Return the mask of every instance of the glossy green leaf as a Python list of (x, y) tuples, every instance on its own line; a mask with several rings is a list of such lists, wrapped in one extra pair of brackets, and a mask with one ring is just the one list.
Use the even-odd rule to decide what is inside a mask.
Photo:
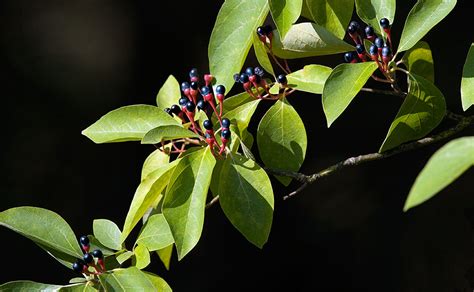
[(414, 74), (409, 74), (409, 91), (395, 119), (392, 123), (385, 139), (379, 151), (382, 152), (392, 149), (403, 143), (421, 138), (425, 136), (438, 126), (443, 119), (446, 111), (446, 103), (443, 95), (436, 86), (429, 81), (422, 77)]
[(168, 224), (163, 214), (155, 214), (148, 219), (140, 234), (137, 239), (136, 243), (142, 245), (146, 246), (149, 251), (154, 251), (162, 249), (170, 245), (174, 242), (172, 234)]
[(426, 165), (420, 173), (410, 191), (404, 207), (405, 211), (426, 201), (431, 198), (454, 181), (472, 166), (474, 166), (474, 136), (459, 138), (451, 141), (440, 149), (431, 157)]
[(123, 243), (133, 228), (145, 214), (150, 207), (154, 204), (170, 180), (171, 175), (176, 165), (178, 164), (179, 160), (176, 160), (171, 163), (163, 166), (151, 173), (141, 182), (136, 191), (128, 212), (124, 225), (122, 233), (121, 241)]
[(268, 0), (272, 17), (275, 23), (282, 40), (284, 39), (291, 26), (296, 22), (300, 15), (302, 10), (303, 0)]
[(259, 38), (257, 34), (253, 34), (253, 44), (255, 55), (259, 64), (263, 67), (263, 69), (272, 75), (275, 76), (274, 70), (268, 54), (267, 49), (265, 45)]
[(378, 68), (376, 62), (363, 62), (365, 63), (347, 64), (340, 64), (333, 70), (325, 83), (322, 96), (323, 106), (327, 121), (328, 127), (341, 115), (361, 89), (376, 69)]
[(227, 158), (222, 168), (221, 173), (219, 187), (220, 204), (227, 217), (236, 228), (252, 243), (260, 248), (267, 242), (272, 223), (274, 205), (273, 192), (271, 184), (267, 174), (256, 162), (236, 154)]
[(121, 264), (122, 264), (129, 259), (134, 255), (134, 253), (130, 251), (126, 251), (122, 253), (117, 256), (116, 259), (120, 265)]
[(462, 80), (461, 85), (461, 90), (462, 106), (464, 111), (474, 104), (474, 43), (472, 43), (464, 65)]
[(101, 283), (106, 291), (158, 291), (153, 281), (152, 282), (146, 274), (135, 267), (131, 267), (124, 269), (116, 269), (108, 273), (105, 273), (98, 276)]
[(146, 159), (143, 165), (141, 175), (141, 181), (142, 181), (150, 174), (154, 171), (163, 166), (169, 163), (170, 157), (169, 155), (158, 149), (157, 149), (151, 153)]
[(157, 144), (163, 141), (185, 138), (196, 138), (200, 136), (188, 129), (186, 129), (180, 126), (174, 125), (167, 125), (165, 126), (161, 126), (153, 129), (146, 133), (141, 142), (143, 144)]
[(235, 73), (240, 72), (253, 41), (253, 36), (256, 32), (257, 27), (263, 23), (269, 11), (267, 0), (228, 0), (223, 3), (216, 20), (210, 39), (208, 50), (210, 72), (215, 77), (218, 84), (222, 84), (230, 91), (234, 84), (233, 75)]
[(121, 232), (117, 225), (113, 222), (109, 220), (105, 219), (97, 219), (93, 221), (93, 230), (95, 238), (102, 244), (107, 247), (114, 250), (119, 250), (122, 248), (121, 243)]
[(240, 106), (244, 104), (255, 100), (255, 98), (251, 96), (246, 92), (242, 92), (242, 93), (229, 97), (224, 100), (224, 114), (235, 109)]
[(318, 24), (325, 28), (336, 36), (340, 39), (344, 38), (346, 33), (346, 29), (351, 19), (354, 7), (354, 0), (306, 0), (306, 3), (311, 14), (313, 20)]
[(316, 94), (322, 94), (324, 85), (332, 70), (331, 68), (325, 66), (319, 65), (306, 65), (303, 69), (299, 70), (287, 75), (288, 84), (290, 87), (300, 91), (303, 91)]
[[(305, 127), (303, 122), (294, 108), (286, 100), (278, 101), (269, 109), (260, 122), (257, 133), (257, 142), (260, 156), (266, 167), (283, 170), (294, 171), (298, 171), (304, 161), (307, 145), (307, 140)], [(291, 178), (277, 176), (277, 179), (287, 187), (291, 181)]]
[(313, 23), (306, 22), (293, 25), (282, 42), (277, 33), (274, 33), (273, 42), (273, 51), (279, 58), (291, 59), (336, 54), (354, 50), (354, 47), (341, 40), (325, 29), (325, 28)]
[(434, 63), (430, 47), (427, 42), (421, 41), (405, 53), (402, 60), (407, 67), (410, 72), (418, 75), (423, 77), (433, 83), (434, 83)]
[(244, 130), (246, 130), (255, 111), (258, 105), (261, 100), (259, 99), (247, 103), (240, 106), (233, 110), (226, 113), (223, 117), (228, 118), (231, 122), (231, 124), (237, 127), (239, 133), (243, 133)]
[(164, 265), (167, 270), (169, 270), (173, 251), (174, 244), (170, 244), (170, 245), (157, 251), (157, 253), (160, 259)]
[(154, 285), (156, 289), (156, 291), (163, 292), (172, 292), (172, 291), (171, 287), (167, 284), (165, 280), (158, 276), (154, 274), (148, 272), (144, 272), (144, 273)]
[(385, 18), (389, 19), (390, 23), (392, 24), (395, 18), (396, 4), (396, 0), (355, 0), (356, 6), (356, 11), (361, 20), (370, 25), (375, 29), (378, 34), (381, 34), (382, 30), (379, 23), (380, 19)]
[[(97, 284), (95, 284), (91, 281), (90, 281), (86, 283), (67, 285), (68, 286), (63, 286), (59, 289), (54, 291), (61, 292), (93, 292), (98, 291), (99, 285)], [(93, 286), (95, 285), (96, 287)]]
[(132, 105), (119, 108), (108, 113), (102, 117), (96, 122), (83, 131), (82, 134), (86, 136), (94, 142), (97, 143), (123, 142), (128, 141), (140, 141), (146, 133), (154, 128), (165, 125), (180, 125), (171, 116), (158, 107), (147, 105)]
[(457, 1), (455, 0), (418, 0), (414, 7), (411, 10), (406, 20), (404, 28), (402, 32), (398, 50), (400, 52), (410, 49), (412, 47), (420, 40), (437, 24), (450, 13), (455, 6)]
[(151, 262), (150, 257), (150, 253), (146, 246), (141, 244), (139, 244), (135, 247), (134, 251), (135, 259), (135, 265), (139, 270), (146, 268), (150, 263)]
[(178, 82), (174, 76), (170, 75), (167, 79), (157, 95), (156, 100), (157, 104), (161, 109), (170, 108), (172, 105), (177, 104), (181, 96), (180, 86)]
[(0, 291), (7, 292), (16, 292), (20, 291), (24, 292), (29, 291), (42, 291), (49, 292), (56, 291), (63, 286), (57, 285), (39, 283), (31, 281), (13, 281), (11, 282), (5, 283), (1, 285), (0, 286)]
[(71, 228), (63, 218), (54, 212), (45, 209), (33, 207), (16, 207), (0, 212), (0, 225), (10, 229), (32, 240), (40, 245), (47, 250), (56, 251), (75, 257), (82, 258), (83, 254), (74, 233)]
[(182, 158), (172, 173), (163, 204), (163, 213), (170, 227), (176, 245), (179, 261), (198, 243), (203, 228), (205, 204), (213, 169), (216, 161), (209, 149), (210, 148), (204, 148)]
[(104, 245), (99, 242), (93, 235), (88, 235), (88, 236), (90, 243), (90, 250), (101, 249), (102, 252), (104, 256), (109, 256), (115, 254), (117, 251), (104, 246)]

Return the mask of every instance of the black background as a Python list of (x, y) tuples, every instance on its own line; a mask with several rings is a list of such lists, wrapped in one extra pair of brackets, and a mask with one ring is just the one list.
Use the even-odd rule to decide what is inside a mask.
[[(221, 1), (51, 1), (2, 0), (0, 5), (1, 111), (0, 120), (2, 127), (1, 159), (0, 210), (25, 205), (44, 207), (57, 212), (66, 219), (78, 235), (92, 233), (92, 219), (108, 218), (122, 225), (139, 178), (142, 163), (152, 148), (134, 143), (95, 145), (79, 133), (106, 112), (124, 105), (140, 103), (154, 104), (157, 91), (170, 73), (183, 80), (190, 68), (196, 67), (203, 72), (207, 70), (207, 44)], [(474, 221), (473, 174), (472, 169), (429, 202), (407, 213), (402, 212), (403, 203), (416, 176), (432, 153), (444, 143), (440, 143), (426, 148), (340, 172), (311, 186), (292, 200), (282, 201), (283, 196), (299, 186), (295, 183), (284, 189), (275, 180), (275, 217), (269, 241), (261, 251), (248, 243), (229, 223), (218, 206), (207, 211), (203, 235), (197, 247), (180, 263), (173, 259), (171, 272), (166, 271), (155, 255), (149, 270), (163, 276), (176, 291), (472, 291), (474, 276), (473, 225)], [(350, 156), (376, 151), (401, 103), (398, 98), (361, 93), (331, 128), (327, 130), (319, 95), (295, 94), (289, 99), (305, 121), (309, 141), (306, 161), (301, 172), (312, 173)], [(454, 11), (424, 38), (431, 44), (435, 60), (437, 85), (445, 94), (449, 108), (461, 113), (459, 89), (463, 63), (473, 36), (469, 1), (460, 1)], [(66, 284), (75, 274), (62, 266), (28, 240), (2, 227), (0, 232), (2, 256), (0, 282), (23, 279), (47, 283)], [(404, 19), (415, 1), (400, 1), (393, 33), (394, 40), (399, 38)], [(334, 66), (342, 61), (341, 55), (290, 62), (294, 69), (310, 63), (320, 63)], [(474, 134), (472, 127), (462, 135)], [(247, 63), (256, 65), (252, 56)]]

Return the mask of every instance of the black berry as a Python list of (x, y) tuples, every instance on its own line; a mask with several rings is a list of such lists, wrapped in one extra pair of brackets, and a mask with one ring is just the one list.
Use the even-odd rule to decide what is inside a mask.
[(216, 93), (219, 94), (225, 94), (226, 89), (224, 85), (218, 85), (216, 88)]
[(89, 238), (86, 236), (81, 236), (79, 240), (81, 244), (85, 246), (89, 245)]
[(266, 30), (265, 27), (261, 26), (257, 28), (257, 33), (258, 35), (264, 37), (262, 36), (266, 36), (267, 32), (266, 34)]
[(350, 63), (354, 60), (354, 56), (353, 52), (348, 52), (344, 54), (344, 60), (346, 63)]
[(72, 268), (75, 272), (82, 272), (84, 267), (83, 263), (79, 261), (77, 261), (73, 263)]
[(277, 78), (277, 82), (284, 85), (287, 84), (287, 80), (286, 75), (282, 74), (280, 74)]
[(186, 104), (186, 108), (188, 112), (194, 112), (194, 111), (196, 107), (196, 106), (192, 101), (188, 101)]
[(369, 54), (373, 56), (379, 55), (378, 54), (378, 49), (376, 45), (374, 44), (373, 43), (369, 49)]
[(365, 31), (365, 33), (366, 37), (370, 37), (374, 36), (375, 33), (373, 27), (369, 25), (370, 26), (366, 26)]
[(207, 86), (205, 86), (201, 88), (201, 94), (204, 96), (210, 93), (210, 88)]
[(382, 50), (382, 56), (384, 57), (388, 57), (392, 54), (391, 53), (390, 47), (386, 46), (384, 46)]
[(187, 97), (181, 97), (179, 101), (179, 105), (184, 106), (186, 105), (188, 101), (189, 101)]
[(89, 253), (85, 253), (83, 257), (84, 262), (88, 264), (92, 262), (93, 260), (93, 256)]
[(189, 73), (189, 77), (194, 78), (192, 77), (197, 77), (198, 75), (198, 70), (195, 68), (193, 68)]
[(170, 115), (172, 116), (172, 113), (170, 108), (165, 108), (164, 111)]
[(380, 19), (380, 25), (383, 29), (387, 29), (390, 28), (390, 22), (387, 18), (384, 18)]
[(249, 82), (249, 76), (247, 74), (243, 73), (240, 75), (240, 81), (241, 83), (245, 83)]
[(358, 30), (360, 30), (360, 24), (356, 21), (351, 21), (350, 24), (350, 26), (352, 26), (356, 28)]
[(264, 73), (263, 69), (259, 67), (255, 67), (254, 71), (257, 76), (263, 77)]
[(191, 82), (190, 87), (192, 88), (190, 89), (197, 90), (198, 90), (199, 86), (199, 83), (197, 82)]
[(173, 114), (177, 115), (181, 112), (181, 108), (177, 105), (172, 105), (170, 109), (172, 113), (175, 113)]
[(254, 68), (252, 67), (248, 67), (247, 69), (246, 67), (245, 73), (249, 76), (251, 76), (255, 74), (254, 72)]
[(384, 45), (384, 42), (382, 38), (379, 38), (377, 37), (374, 42), (374, 43), (378, 48), (382, 49)]
[(183, 82), (181, 85), (181, 90), (183, 91), (190, 88), (190, 84), (187, 82)]
[(356, 50), (358, 54), (363, 54), (365, 52), (365, 48), (364, 45), (360, 44), (357, 44), (356, 46)]
[(231, 133), (229, 129), (224, 129), (223, 131), (222, 129), (221, 136), (221, 137), (228, 140), (229, 138), (230, 140), (231, 134)]
[(211, 130), (213, 129), (213, 125), (211, 121), (209, 120), (205, 120), (203, 123), (204, 128), (207, 130)]
[(206, 105), (205, 101), (201, 99), (202, 100), (199, 100), (196, 106), (199, 110), (205, 110), (206, 106)]
[(354, 21), (352, 21), (349, 25), (347, 31), (351, 34), (353, 34), (359, 31), (360, 30), (360, 26), (358, 22)]
[(222, 127), (225, 128), (229, 128), (230, 126), (230, 120), (228, 118), (224, 118), (223, 120), (222, 118)]
[(103, 257), (103, 254), (101, 250), (97, 249), (92, 252), (93, 257), (100, 259), (104, 258)]
[(233, 78), (236, 83), (239, 83), (240, 81), (240, 75), (241, 74), (237, 73), (233, 75)]

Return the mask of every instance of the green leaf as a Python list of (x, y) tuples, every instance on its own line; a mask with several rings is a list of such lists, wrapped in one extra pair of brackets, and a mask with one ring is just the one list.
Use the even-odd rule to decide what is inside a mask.
[(356, 0), (356, 12), (363, 22), (372, 26), (378, 34), (381, 34), (382, 30), (380, 26), (380, 19), (385, 18), (389, 19), (390, 23), (392, 24), (395, 18), (396, 4), (396, 0)]
[(130, 251), (125, 251), (117, 256), (116, 259), (120, 265), (122, 264), (129, 259), (134, 255), (134, 253)]
[(45, 209), (33, 207), (18, 207), (9, 209), (0, 213), (0, 225), (10, 229), (32, 240), (49, 251), (56, 251), (78, 258), (82, 258), (83, 254), (80, 248), (75, 235), (71, 228), (63, 218), (54, 212)]
[(251, 96), (246, 92), (242, 92), (242, 93), (235, 95), (225, 99), (223, 105), (224, 103), (224, 114), (235, 109), (240, 106), (244, 104), (255, 100), (255, 98)]
[(474, 43), (472, 43), (464, 65), (462, 80), (461, 85), (461, 90), (462, 106), (464, 111), (474, 104)]
[(150, 253), (146, 246), (142, 245), (143, 244), (139, 244), (135, 247), (134, 251), (135, 259), (135, 265), (139, 270), (146, 268), (150, 263), (151, 262), (150, 257)]
[(153, 129), (148, 132), (142, 139), (141, 144), (157, 144), (161, 142), (161, 141), (177, 139), (186, 138), (196, 138), (200, 136), (188, 129), (186, 129), (180, 126), (174, 125), (167, 125), (165, 126), (161, 126)]
[(114, 250), (119, 250), (122, 248), (121, 243), (120, 236), (121, 238), (121, 232), (117, 225), (113, 222), (109, 220), (105, 219), (97, 219), (93, 221), (93, 230), (95, 238), (102, 244), (107, 247)]
[(295, 88), (296, 90), (303, 91), (316, 94), (322, 94), (324, 85), (332, 70), (331, 68), (325, 66), (319, 65), (307, 65), (302, 69), (287, 75), (288, 84), (291, 88)]
[(88, 235), (88, 236), (90, 243), (90, 250), (101, 249), (102, 252), (104, 256), (108, 256), (112, 255), (116, 253), (116, 250), (113, 250), (107, 247), (106, 247), (102, 244), (92, 235)]
[(354, 0), (306, 0), (306, 3), (311, 14), (313, 20), (318, 24), (325, 28), (336, 36), (340, 39), (344, 38), (346, 33), (346, 29), (351, 19), (353, 11), (354, 5)]
[(258, 105), (261, 100), (259, 99), (247, 103), (240, 106), (231, 111), (228, 112), (222, 117), (227, 118), (231, 121), (231, 124), (237, 127), (239, 133), (243, 133), (247, 128), (254, 113)]
[(179, 100), (181, 96), (180, 86), (178, 82), (174, 76), (170, 75), (167, 79), (164, 84), (159, 91), (156, 98), (157, 105), (162, 109), (169, 108)]
[(425, 136), (438, 126), (443, 119), (446, 111), (446, 103), (443, 95), (436, 86), (429, 81), (422, 77), (414, 74), (409, 74), (409, 91), (395, 119), (392, 123), (385, 139), (379, 151), (382, 152), (392, 149), (403, 143), (413, 140), (419, 139)]
[(474, 166), (474, 136), (459, 138), (451, 141), (440, 149), (431, 157), (426, 165), (420, 173), (410, 191), (404, 207), (405, 211), (426, 201), (431, 198), (454, 181), (472, 166)]
[[(54, 291), (63, 292), (89, 292), (100, 291), (94, 287), (94, 283), (91, 281), (90, 281), (86, 283), (67, 285), (68, 286), (63, 286), (59, 289)], [(97, 283), (97, 288), (99, 288), (99, 286)]]
[(164, 265), (167, 270), (171, 269), (170, 268), (170, 264), (172, 256), (173, 250), (173, 244), (170, 244), (170, 245), (157, 251), (157, 253), (160, 259)]
[(347, 64), (340, 64), (333, 70), (325, 83), (322, 96), (323, 106), (327, 121), (328, 127), (341, 115), (377, 68), (377, 64), (374, 62), (363, 62), (365, 63)]
[(6, 283), (0, 285), (0, 291), (6, 292), (31, 291), (42, 291), (49, 292), (56, 291), (62, 287), (63, 286), (57, 285), (55, 285), (39, 283), (31, 281), (14, 281)]
[(271, 228), (273, 216), (274, 203), (272, 186), (266, 172), (254, 161), (237, 154), (227, 158), (222, 168), (219, 183), (220, 204), (227, 217), (236, 228), (252, 243), (261, 249), (267, 241)]
[(128, 141), (140, 141), (147, 132), (154, 128), (165, 125), (179, 125), (178, 122), (160, 108), (148, 105), (132, 105), (119, 108), (108, 113), (102, 117), (96, 122), (83, 131), (82, 134), (86, 136), (94, 142), (97, 143), (123, 142)]
[(273, 40), (273, 51), (278, 57), (286, 59), (292, 59), (317, 56), (336, 54), (354, 50), (354, 47), (339, 39), (324, 28), (314, 23), (305, 22), (294, 25), (292, 27), (287, 34), (284, 40), (282, 41), (277, 33), (274, 33)]
[(149, 251), (154, 251), (162, 249), (174, 243), (173, 236), (171, 232), (170, 228), (163, 214), (157, 214), (150, 217), (140, 233), (139, 237), (137, 239), (136, 244), (145, 245)]
[(170, 157), (169, 155), (159, 149), (157, 149), (151, 153), (146, 159), (143, 165), (141, 175), (141, 181), (142, 181), (150, 174), (154, 171), (163, 166), (169, 163)]
[(421, 76), (433, 83), (435, 82), (434, 75), (434, 63), (430, 47), (427, 42), (421, 41), (405, 53), (402, 60), (407, 67), (410, 72)]
[(268, 0), (272, 17), (275, 23), (281, 37), (281, 39), (284, 39), (291, 26), (296, 22), (300, 15), (302, 10), (303, 0), (293, 0), (289, 1), (285, 0)]
[(176, 160), (169, 164), (164, 165), (151, 173), (141, 182), (136, 191), (128, 212), (124, 225), (122, 233), (121, 241), (123, 243), (133, 228), (140, 220), (151, 206), (155, 203), (170, 180), (173, 170), (180, 161)]
[[(304, 124), (295, 109), (286, 100), (278, 101), (269, 109), (260, 122), (257, 133), (257, 142), (260, 155), (266, 167), (283, 170), (294, 171), (298, 171), (304, 161), (307, 145), (307, 139)], [(287, 187), (291, 181), (291, 178), (277, 176), (277, 179)]]
[(71, 268), (72, 263), (73, 263), (77, 260), (77, 256), (73, 256), (57, 250), (52, 249), (39, 243), (35, 243), (51, 256), (60, 263), (69, 269)]
[(116, 269), (108, 273), (105, 273), (98, 276), (101, 283), (106, 291), (158, 291), (153, 281), (146, 274), (135, 267), (130, 267), (125, 269)]
[(398, 53), (409, 49), (415, 45), (420, 40), (438, 23), (449, 14), (456, 4), (457, 0), (418, 0), (414, 7), (411, 10), (407, 17), (398, 48)]
[(172, 292), (172, 291), (171, 287), (167, 284), (165, 280), (158, 276), (148, 272), (144, 272), (144, 273), (154, 285), (156, 289), (156, 291), (163, 292)]
[(212, 173), (216, 161), (208, 148), (204, 148), (182, 158), (172, 173), (163, 204), (163, 213), (170, 227), (176, 246), (178, 254), (178, 259), (181, 260), (198, 242), (203, 228), (205, 204)]
[(228, 91), (234, 86), (233, 74), (239, 72), (243, 65), (252, 44), (253, 36), (256, 32), (257, 27), (263, 23), (269, 11), (267, 0), (227, 0), (223, 4), (218, 14), (210, 39), (208, 50), (210, 72), (216, 79), (217, 83), (224, 85)]
[(266, 46), (264, 44), (259, 38), (257, 34), (255, 34), (257, 33), (253, 34), (253, 44), (255, 55), (259, 64), (268, 72), (272, 75), (275, 76), (275, 75), (272, 64), (269, 58)]

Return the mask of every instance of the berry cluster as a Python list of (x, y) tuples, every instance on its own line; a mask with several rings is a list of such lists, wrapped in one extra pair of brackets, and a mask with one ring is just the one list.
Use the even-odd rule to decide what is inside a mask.
[(271, 44), (273, 37), (273, 27), (269, 25), (265, 25), (267, 26), (261, 26), (257, 28), (257, 34), (260, 40), (265, 43)]
[[(386, 18), (381, 18), (380, 24), (386, 36), (386, 44), (381, 36), (377, 36), (372, 26), (368, 25), (362, 30), (360, 24), (356, 21), (352, 21), (349, 25), (347, 31), (349, 35), (356, 45), (356, 52), (349, 52), (344, 54), (344, 60), (348, 63), (355, 63), (360, 61), (364, 62), (369, 59), (375, 61), (383, 72), (388, 72), (389, 62), (393, 59), (391, 33), (391, 28), (390, 21)], [(364, 39), (368, 40), (372, 44), (367, 52), (363, 42)]]
[[(89, 253), (90, 247), (90, 242), (88, 236), (81, 236), (79, 240), (81, 246), (84, 253), (83, 258), (78, 260), (72, 264), (72, 268), (74, 271), (88, 275), (92, 274), (97, 275), (106, 272), (106, 268), (105, 267), (103, 254), (101, 250), (97, 249)], [(92, 267), (93, 271), (89, 270), (90, 267)]]
[[(237, 73), (233, 75), (235, 83), (241, 83), (244, 89), (248, 94), (257, 99), (266, 99), (273, 100), (278, 99), (278, 95), (274, 95), (269, 92), (270, 87), (267, 81), (263, 77), (265, 72), (259, 67), (249, 67), (242, 73)], [(277, 77), (277, 81), (284, 89), (287, 85), (286, 75), (282, 74)], [(263, 97), (261, 94), (262, 90), (262, 89), (267, 93)], [(252, 90), (255, 89), (255, 92)]]
[[(183, 124), (191, 123), (190, 129), (201, 136), (201, 140), (205, 141), (211, 149), (214, 156), (216, 156), (216, 152), (220, 155), (224, 152), (230, 138), (230, 121), (227, 119), (222, 119), (225, 94), (227, 89), (222, 85), (217, 85), (214, 92), (212, 85), (214, 78), (211, 74), (206, 74), (203, 76), (204, 82), (204, 86), (200, 86), (201, 79), (198, 73), (197, 69), (192, 69), (189, 73), (190, 80), (182, 83), (181, 86), (182, 95), (177, 104), (165, 109), (166, 112), (172, 116), (176, 116), (180, 118)], [(203, 111), (208, 118), (214, 113), (219, 121), (221, 128), (221, 144), (219, 146), (214, 135), (213, 125), (210, 119), (205, 120), (203, 124), (205, 128), (204, 132), (198, 123), (196, 123), (195, 116), (198, 111)], [(183, 143), (181, 149), (172, 142), (174, 149), (171, 153), (183, 153), (185, 150), (186, 143)], [(216, 105), (216, 98), (218, 102)]]

